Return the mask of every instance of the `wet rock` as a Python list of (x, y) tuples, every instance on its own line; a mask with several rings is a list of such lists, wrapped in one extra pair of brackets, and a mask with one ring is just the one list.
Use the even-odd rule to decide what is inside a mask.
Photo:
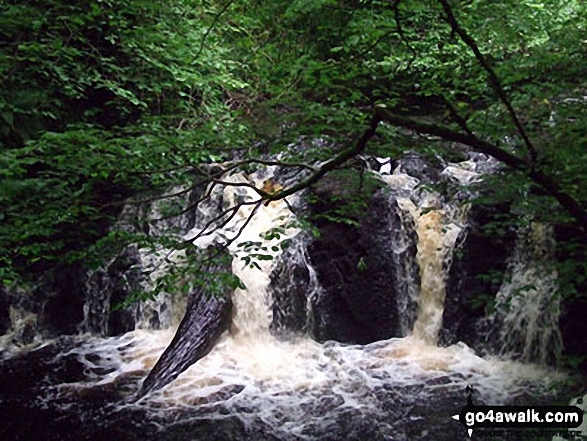
[(83, 331), (110, 336), (120, 335), (134, 329), (136, 322), (135, 306), (114, 310), (117, 305), (122, 302), (134, 292), (140, 289), (141, 277), (141, 258), (135, 245), (125, 248), (122, 253), (111, 262), (96, 270), (89, 273), (85, 281), (84, 292), (85, 296), (86, 318)]
[(12, 340), (13, 344), (18, 345), (28, 345), (33, 343), (36, 333), (37, 335), (36, 324), (34, 321), (29, 321), (25, 323), (17, 329)]
[(3, 335), (7, 332), (11, 325), (10, 314), (9, 310), (10, 306), (8, 295), (4, 287), (0, 287), (0, 335)]
[[(178, 424), (166, 427), (156, 434), (147, 439), (171, 441), (214, 441), (218, 440), (235, 441), (271, 441), (284, 440), (271, 434), (264, 424), (260, 421), (255, 424), (245, 424), (235, 416), (221, 419), (202, 419), (195, 422)], [(291, 440), (296, 439), (291, 436)]]
[(246, 387), (241, 385), (226, 385), (216, 392), (204, 397), (198, 398), (198, 402), (189, 403), (193, 405), (195, 404), (199, 405), (203, 404), (220, 403), (225, 402), (235, 395), (239, 394)]
[(15, 355), (0, 362), (0, 400), (10, 398), (45, 385), (68, 383), (82, 380), (84, 376), (84, 366), (75, 355), (69, 355), (63, 356), (62, 353), (69, 351), (79, 343), (76, 339), (68, 337), (62, 337), (44, 347)]
[(271, 274), (270, 290), (272, 294), (273, 303), (272, 307), (273, 315), (271, 326), (272, 333), (284, 336), (293, 333), (304, 333), (311, 330), (307, 309), (308, 299), (321, 287), (313, 285), (311, 270), (308, 266), (306, 246), (309, 238), (305, 236), (294, 239), (294, 243), (283, 252)]
[(440, 333), (440, 344), (447, 346), (461, 341), (476, 349), (482, 346), (484, 336), (478, 327), (478, 323), (486, 314), (486, 307), (495, 297), (503, 281), (508, 259), (515, 247), (516, 237), (514, 230), (498, 235), (489, 232), (483, 227), (495, 220), (495, 216), (509, 211), (507, 206), (474, 205), (469, 212), (469, 220), (466, 229), (462, 231), (457, 243), (446, 283), (446, 297), (443, 315), (443, 326)]
[(53, 334), (62, 335), (70, 335), (76, 333), (79, 326), (83, 320), (84, 316), (83, 310), (84, 302), (84, 287), (83, 283), (84, 277), (82, 268), (80, 264), (76, 264), (55, 270), (50, 273), (51, 280), (49, 289), (45, 288), (47, 298), (42, 317), (43, 325), (49, 329)]
[[(573, 360), (583, 375), (587, 376), (587, 319), (587, 297), (581, 294), (572, 296), (562, 296), (562, 311), (559, 323), (564, 347), (563, 358)], [(565, 226), (556, 226), (555, 231), (555, 238), (557, 242), (556, 257), (557, 261), (561, 263), (561, 270), (559, 270), (559, 278), (567, 279), (566, 281), (574, 284), (578, 293), (587, 293), (587, 280), (580, 281), (579, 274), (572, 265), (568, 264), (572, 262), (587, 262), (587, 239), (583, 233), (576, 228)], [(562, 289), (566, 289), (563, 284)]]
[[(243, 385), (229, 384), (197, 402), (184, 401), (180, 406), (156, 406), (156, 402), (119, 406), (138, 384), (140, 376), (137, 372), (126, 374), (111, 383), (84, 385), (84, 367), (75, 356), (66, 355), (82, 341), (69, 338), (0, 363), (0, 439), (45, 441), (92, 440), (193, 441), (223, 440), (236, 441), (297, 441), (301, 439), (340, 441), (357, 440), (406, 441), (419, 440), (458, 441), (470, 439), (463, 426), (450, 418), (468, 402), (464, 379), (460, 374), (438, 376), (420, 384), (384, 383), (371, 389), (360, 382), (356, 386), (365, 389), (357, 401), (349, 401), (325, 387), (322, 394), (300, 397), (300, 391), (292, 392), (291, 400), (302, 399), (295, 415), (288, 413), (286, 405), (281, 414), (273, 413), (283, 423), (268, 422), (258, 414), (274, 412), (270, 403), (244, 401), (239, 404), (238, 397)], [(545, 396), (543, 392), (532, 393), (530, 388), (510, 398), (506, 404), (543, 404), (556, 400), (557, 396)], [(578, 395), (565, 390), (558, 398)], [(495, 404), (476, 399), (475, 404)], [(283, 404), (296, 405), (287, 398)], [(76, 378), (81, 384), (71, 384)], [(97, 356), (86, 359), (97, 360)]]
[(50, 337), (75, 334), (83, 318), (83, 306), (84, 302), (83, 285), (83, 272), (80, 264), (60, 266), (50, 270), (39, 276), (35, 285), (31, 288), (26, 289), (19, 287), (8, 288), (3, 286), (0, 290), (0, 335), (10, 331), (14, 333), (13, 339), (15, 344), (22, 345), (30, 344), (36, 337)]
[[(375, 184), (358, 189), (343, 176), (328, 176), (314, 190), (316, 201), (310, 208), (316, 226), (320, 232), (320, 237), (311, 244), (308, 250), (309, 257), (317, 273), (318, 280), (323, 290), (313, 304), (314, 324), (314, 335), (319, 341), (334, 340), (344, 342), (365, 344), (399, 335), (397, 312), (394, 300), (393, 251), (391, 241), (391, 229), (394, 223), (389, 196)], [(346, 216), (351, 222), (335, 218), (333, 214), (357, 204), (358, 200), (362, 201), (357, 210), (349, 212)]]
[(441, 176), (442, 166), (439, 164), (432, 164), (430, 160), (426, 160), (422, 157), (414, 153), (410, 153), (401, 158), (401, 170), (411, 176), (419, 179), (423, 183), (428, 185), (433, 184), (437, 184), (442, 181)]

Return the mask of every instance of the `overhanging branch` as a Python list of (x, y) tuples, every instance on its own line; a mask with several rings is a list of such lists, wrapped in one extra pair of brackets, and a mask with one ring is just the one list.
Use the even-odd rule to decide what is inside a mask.
[(318, 182), (323, 176), (337, 168), (358, 154), (364, 151), (369, 141), (375, 136), (377, 127), (382, 120), (382, 113), (380, 108), (377, 108), (374, 114), (370, 120), (368, 128), (354, 146), (348, 148), (344, 150), (332, 159), (324, 164), (308, 177), (299, 183), (287, 189), (282, 190), (270, 195), (266, 199), (268, 202), (282, 199), (306, 188)]
[(580, 203), (561, 189), (557, 181), (542, 172), (535, 169), (534, 165), (512, 154), (496, 145), (481, 139), (470, 133), (464, 134), (444, 126), (422, 122), (384, 111), (378, 113), (384, 121), (396, 126), (405, 128), (423, 134), (436, 136), (446, 140), (466, 145), (479, 152), (490, 155), (506, 165), (525, 174), (548, 194), (557, 200), (562, 207), (577, 220), (583, 231), (587, 231), (587, 213)]

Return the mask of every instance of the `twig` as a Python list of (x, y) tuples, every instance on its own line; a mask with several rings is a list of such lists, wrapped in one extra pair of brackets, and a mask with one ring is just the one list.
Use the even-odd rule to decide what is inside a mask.
[(202, 261), (196, 270), (198, 271), (201, 269), (203, 265), (208, 263), (216, 258), (228, 248), (237, 238), (241, 236), (244, 230), (250, 222), (258, 210), (263, 200), (257, 200), (255, 206), (249, 215), (244, 223), (239, 229), (237, 233), (234, 237), (230, 239), (217, 249), (215, 253)]
[(211, 234), (216, 230), (207, 231), (213, 224), (217, 222), (228, 214), (231, 213), (229, 217), (222, 225), (216, 228), (220, 228), (228, 223), (236, 214), (241, 207), (247, 205), (254, 205), (262, 202), (262, 199), (248, 202), (242, 202), (234, 206), (222, 211), (221, 213), (206, 223), (199, 233), (194, 237), (186, 240), (180, 243), (176, 249), (183, 249), (192, 244), (200, 238)]
[(221, 247), (219, 251), (222, 251), (226, 249), (239, 237), (250, 222), (260, 207), (262, 203), (262, 200), (258, 200), (255, 204), (254, 208), (253, 209), (243, 224), (239, 229), (237, 233), (234, 237), (230, 239)]
[(204, 196), (199, 199), (195, 202), (189, 205), (178, 213), (174, 213), (169, 215), (150, 220), (150, 222), (158, 222), (183, 215), (194, 209), (202, 202), (210, 197), (213, 190), (216, 184), (212, 184), (207, 190)]

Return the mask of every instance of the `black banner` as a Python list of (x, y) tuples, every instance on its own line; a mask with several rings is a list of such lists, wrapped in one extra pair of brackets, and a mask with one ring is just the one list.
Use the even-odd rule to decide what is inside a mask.
[(460, 413), (452, 418), (458, 420), (469, 429), (484, 428), (526, 428), (549, 429), (569, 429), (579, 427), (583, 421), (583, 410), (576, 406), (477, 406), (469, 404), (461, 409)]

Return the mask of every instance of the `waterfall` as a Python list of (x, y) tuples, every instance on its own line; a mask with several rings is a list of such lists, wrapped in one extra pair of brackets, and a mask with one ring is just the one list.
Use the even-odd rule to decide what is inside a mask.
[[(445, 296), (445, 286), (447, 274), (450, 267), (454, 247), (466, 216), (467, 206), (460, 207), (443, 202), (440, 195), (427, 190), (416, 190), (419, 184), (418, 179), (402, 172), (400, 164), (392, 174), (381, 174), (380, 177), (392, 188), (392, 194), (403, 219), (405, 213), (409, 214), (414, 229), (417, 235), (417, 248), (416, 263), (419, 268), (419, 280), (400, 278), (403, 284), (409, 285), (410, 297), (418, 304), (417, 317), (412, 330), (412, 335), (417, 339), (431, 345), (436, 345), (441, 327)], [(400, 243), (409, 241), (409, 238), (404, 238)], [(403, 274), (410, 274), (405, 269)]]
[[(163, 431), (173, 427), (184, 437), (208, 419), (217, 427), (231, 426), (238, 419), (250, 440), (260, 433), (285, 440), (346, 439), (429, 439), (438, 429), (453, 439), (464, 439), (461, 426), (453, 424), (448, 415), (466, 403), (465, 386), (473, 386), (480, 404), (505, 404), (527, 395), (542, 397), (563, 376), (544, 367), (481, 356), (463, 343), (438, 348), (446, 291), (446, 280), (457, 241), (464, 237), (468, 206), (454, 198), (450, 200), (423, 186), (424, 179), (402, 170), (402, 163), (392, 172), (390, 166), (375, 173), (387, 184), (389, 203), (396, 225), (389, 231), (396, 284), (394, 288), (402, 336), (359, 346), (330, 341), (321, 344), (312, 339), (313, 307), (326, 293), (320, 289), (320, 277), (305, 249), (309, 240), (297, 225), (291, 208), (301, 202), (295, 198), (256, 205), (259, 196), (249, 185), (277, 189), (279, 177), (272, 168), (250, 175), (236, 173), (222, 179), (235, 185), (209, 187), (210, 198), (177, 224), (179, 238), (202, 250), (225, 245), (232, 258), (231, 269), (244, 285), (232, 291), (232, 315), (229, 328), (221, 334), (212, 349), (181, 372), (172, 364), (168, 371), (170, 381), (148, 391), (139, 401), (120, 399), (111, 406), (125, 415), (137, 414)], [(148, 288), (172, 266), (188, 265), (185, 252), (159, 248), (155, 251), (134, 247), (122, 258), (112, 260), (100, 274), (105, 277), (110, 266), (122, 265), (131, 270), (116, 281), (92, 279), (94, 293), (87, 310), (84, 332), (92, 330), (101, 336), (80, 335), (80, 344), (57, 357), (76, 357), (84, 367), (84, 380), (47, 387), (44, 400), (69, 404), (64, 396), (82, 397), (95, 390), (121, 389), (124, 399), (136, 393), (173, 340), (187, 299), (166, 293), (126, 312), (132, 316), (132, 328), (119, 337), (104, 337), (112, 323), (107, 320), (91, 324), (92, 311), (100, 315), (99, 304), (103, 299), (109, 309), (113, 300), (100, 297), (100, 286)], [(555, 274), (546, 263), (553, 253), (548, 229), (535, 225), (531, 232), (533, 247), (519, 247), (511, 262), (512, 281), (500, 290), (496, 323), (500, 323), (505, 352), (529, 353), (528, 359), (543, 359), (538, 347), (557, 341), (556, 308), (551, 309), (549, 329), (537, 321), (555, 301)], [(282, 277), (287, 282), (297, 279), (285, 269), (276, 273), (276, 267), (291, 265), (293, 261), (304, 269), (305, 298), (294, 300), (306, 310), (305, 324), (287, 336), (287, 328), (275, 332), (275, 311), (282, 315), (290, 313), (287, 309), (280, 310), (271, 278)], [(478, 160), (448, 165), (441, 174), (462, 187), (482, 179)], [(232, 215), (212, 222), (222, 210), (238, 206)], [(114, 424), (124, 424), (124, 418), (111, 418)], [(146, 271), (152, 274), (147, 279), (138, 276)], [(286, 287), (278, 296), (288, 296)], [(286, 242), (293, 245), (284, 252)]]
[(444, 210), (432, 210), (425, 214), (419, 214), (412, 208), (415, 217), (417, 215), (418, 249), (417, 259), (420, 270), (420, 295), (418, 303), (419, 307), (417, 318), (413, 332), (414, 336), (430, 344), (437, 345), (438, 337), (442, 324), (442, 314), (444, 306), (446, 276), (456, 240), (461, 229), (456, 223), (443, 224)]
[[(340, 345), (334, 342), (321, 345), (312, 340), (309, 335), (283, 340), (271, 334), (272, 315), (271, 310), (270, 274), (275, 262), (282, 256), (280, 241), (299, 235), (299, 229), (286, 227), (294, 220), (294, 216), (283, 201), (259, 207), (249, 224), (229, 247), (233, 260), (232, 269), (247, 288), (237, 288), (232, 295), (235, 308), (231, 327), (209, 354), (186, 370), (179, 378), (151, 396), (143, 405), (160, 415), (167, 406), (215, 402), (221, 396), (227, 412), (233, 412), (246, 419), (240, 408), (256, 409), (263, 421), (278, 433), (293, 433), (301, 436), (313, 426), (305, 420), (308, 410), (316, 407), (328, 389), (334, 396), (333, 407), (322, 407), (323, 411), (337, 413), (338, 408), (370, 413), (375, 419), (381, 412), (365, 397), (388, 381), (400, 385), (415, 384), (445, 375), (457, 375), (446, 387), (462, 384), (465, 378), (493, 402), (503, 402), (511, 394), (535, 378), (550, 381), (551, 375), (534, 366), (521, 367), (492, 359), (484, 360), (462, 343), (446, 348), (436, 348), (442, 316), (446, 277), (455, 244), (465, 221), (467, 207), (447, 203), (434, 192), (417, 190), (419, 181), (398, 169), (392, 174), (380, 174), (392, 190), (391, 198), (405, 227), (403, 241), (407, 243), (414, 232), (418, 241), (415, 261), (405, 266), (419, 266), (419, 278), (411, 279), (415, 283), (403, 292), (412, 296), (418, 305), (417, 316), (410, 337), (392, 339), (361, 347)], [(250, 206), (243, 206), (232, 221), (220, 229), (217, 236), (207, 236), (196, 241), (196, 245), (204, 246), (220, 238), (224, 240), (234, 238), (255, 209)], [(221, 195), (224, 208), (239, 201), (251, 201), (257, 195), (246, 187), (227, 187)], [(258, 178), (235, 175), (230, 178), (233, 182), (261, 184), (268, 176)], [(252, 253), (272, 257), (254, 261), (247, 259)], [(465, 179), (469, 181), (478, 177), (473, 170), (467, 170)], [(322, 295), (314, 287), (308, 294), (308, 305), (312, 296)], [(426, 396), (437, 387), (432, 380), (431, 388), (425, 387), (423, 392)], [(201, 229), (195, 227), (185, 238), (195, 237)], [(280, 238), (268, 236), (267, 231), (281, 231)], [(451, 176), (458, 175), (463, 168), (456, 167)], [(309, 261), (308, 274), (316, 276)]]
[[(212, 233), (199, 237), (193, 243), (201, 249), (213, 243), (229, 243), (228, 250), (233, 257), (232, 264), (232, 271), (244, 284), (246, 288), (237, 288), (233, 294), (233, 306), (234, 310), (231, 331), (231, 335), (249, 338), (268, 334), (272, 318), (270, 307), (270, 295), (268, 291), (271, 268), (282, 252), (281, 246), (284, 240), (294, 237), (300, 230), (290, 226), (294, 219), (286, 201), (278, 201), (262, 206), (251, 204), (240, 206), (232, 220)], [(258, 199), (258, 194), (248, 187), (228, 185), (223, 189), (218, 188), (211, 198), (220, 198), (223, 208), (236, 207), (242, 203), (250, 203)], [(237, 184), (268, 185), (272, 178), (272, 173), (247, 178), (244, 174), (233, 174), (225, 181)], [(198, 236), (202, 227), (198, 225), (185, 235), (185, 239), (189, 240)], [(218, 202), (213, 202), (202, 210), (212, 209)]]
[(499, 334), (496, 338), (499, 352), (503, 356), (518, 358), (525, 361), (533, 361), (543, 364), (559, 362), (562, 351), (562, 339), (559, 328), (560, 307), (560, 297), (557, 292), (557, 274), (554, 268), (554, 244), (552, 227), (535, 222), (519, 232), (517, 245), (510, 259), (508, 279), (503, 283), (496, 297), (495, 314), (490, 319), (494, 328), (499, 330)]
[[(552, 227), (532, 222), (527, 229), (520, 230), (517, 246), (509, 259), (508, 278), (502, 285), (495, 299), (495, 313), (485, 320), (489, 333), (498, 354), (506, 358), (514, 358), (543, 365), (556, 363), (560, 358), (562, 351), (562, 340), (558, 322), (561, 310), (560, 298), (557, 294), (557, 275), (553, 263), (555, 259)], [(379, 175), (392, 189), (392, 197), (400, 211), (407, 232), (411, 226), (417, 232), (417, 247), (416, 264), (419, 269), (420, 280), (404, 278), (404, 283), (413, 286), (404, 288), (418, 305), (417, 317), (412, 329), (412, 336), (430, 345), (436, 345), (441, 327), (445, 296), (445, 283), (457, 239), (462, 239), (459, 235), (464, 232), (468, 208), (466, 202), (460, 205), (442, 200), (440, 195), (426, 189), (417, 190), (420, 184), (418, 179), (403, 172), (401, 162), (391, 174), (391, 169), (386, 162)], [(465, 187), (481, 180), (483, 173), (491, 172), (496, 165), (480, 156), (458, 163), (448, 164), (440, 174)], [(404, 230), (404, 239), (393, 238), (398, 244), (410, 241)], [(411, 217), (412, 223), (405, 221), (405, 212)]]

